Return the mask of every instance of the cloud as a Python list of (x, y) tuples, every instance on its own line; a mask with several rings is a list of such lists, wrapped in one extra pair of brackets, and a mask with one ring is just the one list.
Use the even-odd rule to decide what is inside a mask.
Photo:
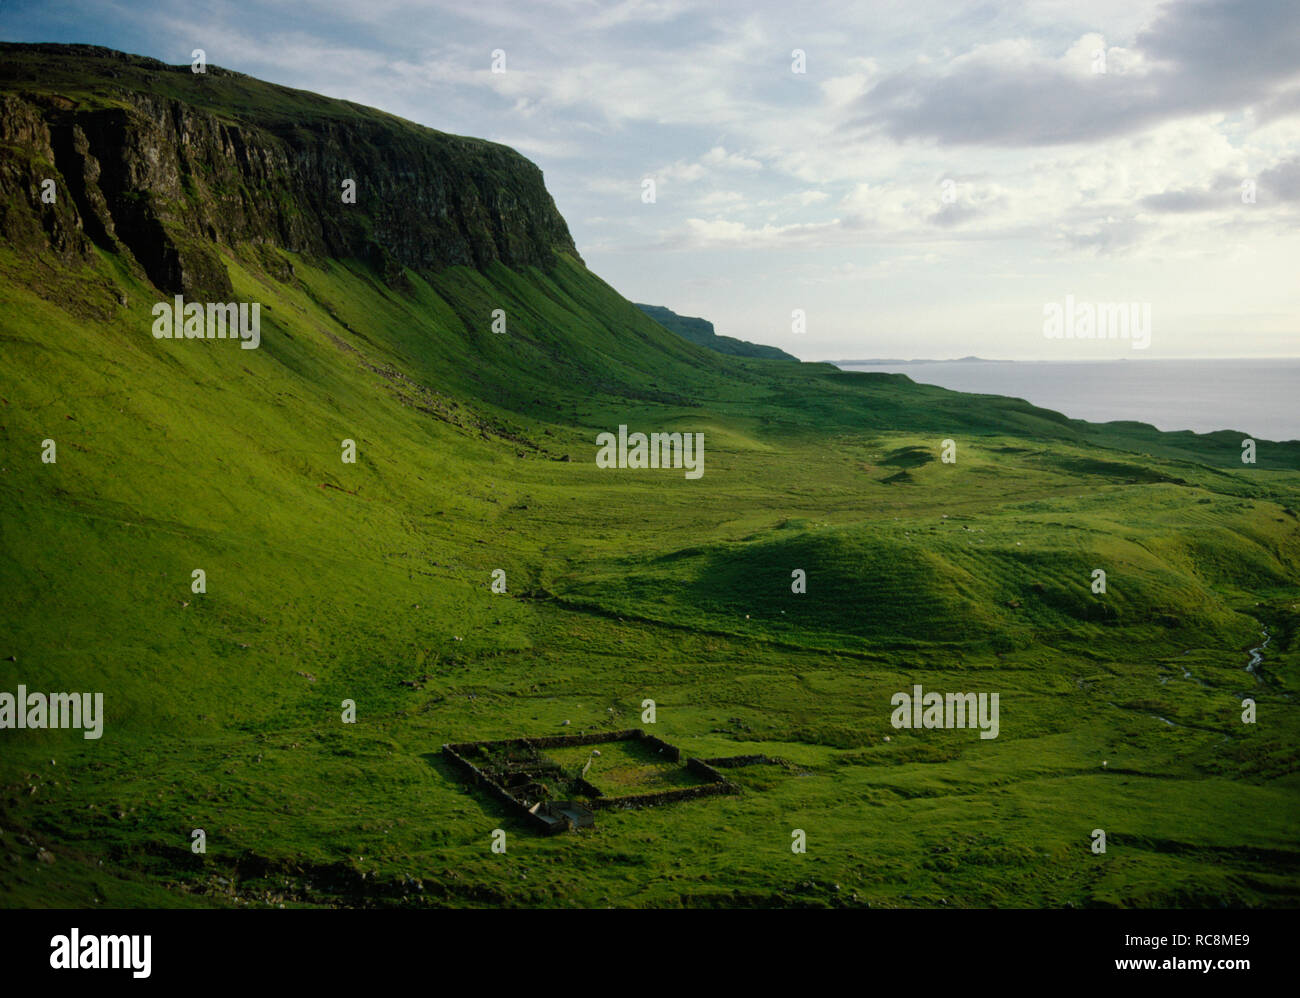
[(723, 146), (715, 146), (701, 158), (701, 163), (708, 166), (744, 170), (757, 170), (762, 169), (762, 163), (757, 160), (733, 153), (728, 153)]
[(697, 249), (714, 248), (741, 249), (760, 249), (804, 247), (821, 245), (826, 235), (841, 228), (839, 219), (821, 223), (798, 223), (781, 226), (767, 224), (755, 229), (742, 222), (719, 219), (707, 220), (689, 217), (685, 224), (685, 233), (666, 240), (666, 245)]
[[(1189, 0), (1164, 6), (1149, 27), (1138, 34), (1132, 50), (1104, 46), (1100, 35), (1086, 35), (1056, 58), (1022, 37), (980, 45), (946, 62), (919, 61), (884, 77), (855, 103), (851, 127), (881, 132), (897, 140), (924, 139), (953, 144), (1004, 146), (1035, 146), (1082, 143), (1127, 134), (1181, 117), (1260, 106), (1276, 117), (1300, 111), (1295, 86), (1300, 80), (1300, 5), (1291, 0)], [(1097, 49), (1105, 52), (1105, 72), (1092, 71)]]
[(979, 217), (981, 213), (974, 205), (967, 203), (963, 204), (954, 202), (943, 204), (941, 208), (928, 217), (931, 224), (944, 228), (954, 227)]
[(1168, 191), (1146, 196), (1139, 201), (1139, 205), (1142, 209), (1159, 213), (1175, 213), (1175, 214), (1221, 210), (1226, 206), (1231, 205), (1231, 201), (1225, 198), (1221, 192), (1217, 193), (1206, 190), (1180, 190)]
[(1259, 186), (1279, 202), (1300, 202), (1300, 155), (1282, 162), (1260, 174)]

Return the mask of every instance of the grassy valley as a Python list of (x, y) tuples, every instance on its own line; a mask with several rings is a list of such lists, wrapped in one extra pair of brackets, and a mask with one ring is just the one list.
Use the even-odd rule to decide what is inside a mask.
[[(151, 306), (170, 297), (123, 248), (97, 241), (72, 258), (11, 235), (0, 256), (0, 689), (103, 690), (104, 737), (59, 730), (0, 731), (0, 903), (10, 906), (842, 906), (1294, 906), (1300, 899), (1300, 644), (1300, 443), (1259, 442), (1258, 464), (1241, 464), (1242, 432), (1166, 434), (1138, 424), (1086, 424), (1014, 399), (956, 394), (893, 375), (848, 374), (824, 365), (726, 356), (682, 340), (641, 313), (565, 249), (435, 268), (235, 237), (206, 244), (238, 300), (262, 302), (262, 346), (153, 338)], [(643, 699), (656, 701), (654, 733), (694, 757), (759, 754), (784, 762), (733, 770), (742, 793), (640, 810), (600, 812), (596, 829), (536, 838), (438, 756), (442, 743), (640, 727)], [(891, 696), (912, 689), (999, 692), (1001, 731), (894, 729)], [(596, 467), (596, 434), (629, 430), (704, 433), (704, 474)], [(232, 121), (303, 99), (240, 77), (224, 97)], [(25, 102), (113, 103), (112, 91), (77, 93), (57, 76), (5, 84)], [(30, 211), (31, 190), (12, 182), (4, 193), (10, 218)], [(610, 757), (613, 784), (649, 778)], [(1258, 724), (1242, 724), (1242, 698), (1258, 701)], [(807, 832), (807, 854), (790, 851), (792, 830)], [(507, 831), (508, 853), (490, 851), (495, 828)], [(189, 848), (196, 828), (207, 832), (206, 855)], [(807, 593), (791, 592), (793, 571), (806, 571)], [(1105, 855), (1090, 850), (1095, 828), (1107, 834)], [(206, 593), (191, 591), (192, 570), (206, 572)], [(1268, 632), (1257, 675), (1245, 668)]]

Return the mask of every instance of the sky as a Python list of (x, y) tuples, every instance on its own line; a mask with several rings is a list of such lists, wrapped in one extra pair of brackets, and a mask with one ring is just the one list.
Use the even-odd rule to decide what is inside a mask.
[[(374, 106), (437, 129), (507, 143), (538, 164), (588, 266), (627, 298), (710, 319), (719, 333), (778, 346), (804, 359), (981, 357), (1042, 360), (1300, 356), (1300, 0), (1030, 0), (996, 3), (933, 0), (806, 2), (783, 0), (527, 0), (357, 0), (88, 2), (0, 0), (0, 36), (8, 41), (92, 42), (182, 65), (201, 47), (210, 63), (272, 81)], [(1110, 304), (1150, 306), (1149, 338), (1084, 339), (1046, 336), (1050, 315), (1064, 315), (1066, 300), (1076, 314)]]

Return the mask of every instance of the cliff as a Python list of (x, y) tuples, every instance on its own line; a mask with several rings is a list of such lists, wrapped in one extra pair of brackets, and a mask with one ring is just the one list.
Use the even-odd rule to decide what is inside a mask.
[(798, 358), (776, 347), (754, 343), (716, 334), (712, 323), (702, 318), (679, 315), (665, 307), (638, 303), (636, 307), (664, 327), (694, 344), (728, 355), (752, 358), (798, 360)]
[[(269, 245), (305, 256), (364, 259), (381, 269), (389, 281), (399, 281), (402, 267), (426, 273), (455, 265), (553, 266), (559, 252), (578, 256), (568, 229), (546, 189), (540, 169), (512, 149), (486, 141), (444, 134), (359, 105), (281, 87), (208, 64), (204, 73), (94, 46), (5, 44), (0, 52), (0, 238), (24, 252), (51, 250), (68, 262), (96, 247), (126, 256), (161, 291), (219, 298), (231, 287), (217, 247), (241, 256)], [(42, 202), (42, 181), (54, 179), (55, 203)], [(355, 180), (355, 203), (343, 203), (343, 183)]]

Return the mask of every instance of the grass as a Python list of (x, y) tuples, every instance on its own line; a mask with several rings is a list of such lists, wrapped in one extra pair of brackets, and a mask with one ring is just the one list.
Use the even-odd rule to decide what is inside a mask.
[[(595, 746), (569, 746), (546, 749), (545, 755), (559, 764), (571, 776), (578, 776), (589, 758), (593, 759), (585, 777), (607, 797), (620, 797), (701, 785), (707, 781), (688, 770), (683, 763), (666, 759), (653, 748), (639, 741), (627, 740), (602, 743)], [(598, 749), (600, 756), (592, 756), (592, 748)]]

